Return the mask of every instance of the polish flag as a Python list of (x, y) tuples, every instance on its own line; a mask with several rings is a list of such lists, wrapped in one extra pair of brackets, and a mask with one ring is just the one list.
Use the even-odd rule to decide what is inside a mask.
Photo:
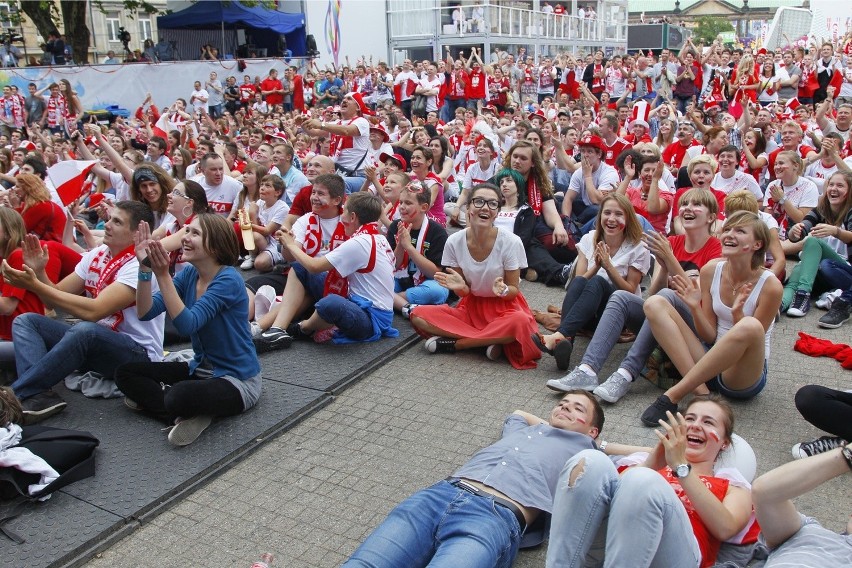
[(66, 160), (58, 163), (48, 168), (47, 175), (54, 186), (63, 204), (67, 206), (76, 200), (82, 195), (86, 178), (97, 162), (93, 160), (88, 161), (76, 160)]

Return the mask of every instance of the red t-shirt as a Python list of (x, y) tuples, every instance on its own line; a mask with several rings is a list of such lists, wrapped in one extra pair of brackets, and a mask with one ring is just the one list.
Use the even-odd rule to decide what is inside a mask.
[(312, 211), (312, 207), (310, 199), (313, 185), (309, 185), (300, 189), (292, 203), (288, 214), (292, 215), (301, 216)]
[[(11, 329), (13, 321), (18, 315), (25, 313), (35, 313), (44, 314), (44, 305), (36, 294), (13, 286), (2, 280), (2, 297), (7, 298), (14, 298), (18, 300), (18, 304), (11, 314), (6, 316), (0, 316), (0, 339), (7, 340), (12, 340)], [(48, 277), (54, 284), (60, 280), (61, 258), (50, 253), (45, 270)], [(22, 250), (18, 247), (5, 259), (10, 266), (17, 270), (23, 270)]]
[(698, 143), (694, 138), (691, 145), (685, 147), (679, 142), (681, 141), (676, 140), (667, 146), (662, 153), (662, 158), (666, 166), (681, 167), (683, 160), (688, 148), (698, 144)]
[(249, 103), (252, 101), (257, 90), (256, 86), (252, 83), (246, 83), (239, 86), (240, 100), (241, 103)]
[(603, 142), (607, 149), (604, 154), (603, 159), (607, 164), (615, 167), (617, 158), (624, 150), (632, 148), (632, 144), (623, 138), (619, 137), (618, 136), (612, 145), (608, 145), (604, 139)]
[[(283, 89), (283, 85), (280, 80), (267, 77), (261, 83), (261, 91), (277, 91)], [(268, 105), (270, 106), (283, 103), (283, 95), (279, 93), (272, 93), (264, 96)]]
[[(781, 147), (775, 150), (768, 155), (768, 165), (767, 163), (769, 178), (770, 181), (774, 181), (776, 177), (774, 170), (775, 162), (779, 153), (785, 150)], [(814, 149), (804, 144), (800, 144), (797, 149), (797, 151), (802, 158), (805, 159), (808, 153), (814, 151)]]
[(688, 262), (695, 265), (700, 269), (710, 261), (715, 259), (721, 257), (721, 242), (715, 237), (711, 236), (702, 248), (694, 252), (688, 252), (685, 248), (686, 235), (673, 235), (668, 238), (671, 245), (674, 256), (682, 266)]
[(486, 95), (486, 77), (481, 67), (473, 69), (469, 74), (468, 81), (465, 91), (466, 97), (468, 99), (485, 99)]
[(36, 234), (41, 240), (62, 242), (64, 229), (66, 224), (66, 217), (65, 213), (60, 206), (51, 201), (41, 202), (29, 207), (21, 212), (27, 232)]

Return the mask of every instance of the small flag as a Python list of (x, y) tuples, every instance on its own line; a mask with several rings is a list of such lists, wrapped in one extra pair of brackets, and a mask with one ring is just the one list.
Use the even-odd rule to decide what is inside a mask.
[(83, 193), (85, 179), (97, 162), (93, 160), (88, 161), (66, 160), (58, 163), (48, 168), (47, 173), (50, 180), (53, 184), (62, 202), (66, 206), (78, 199)]

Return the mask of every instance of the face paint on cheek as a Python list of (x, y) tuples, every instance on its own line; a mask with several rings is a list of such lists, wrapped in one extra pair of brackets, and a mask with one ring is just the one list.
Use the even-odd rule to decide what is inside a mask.
[(717, 442), (721, 441), (720, 440), (720, 437), (718, 433), (714, 430), (708, 430), (708, 434)]
[(580, 417), (578, 417), (577, 419), (576, 417), (576, 422), (580, 423), (584, 425), (585, 425), (587, 421)]

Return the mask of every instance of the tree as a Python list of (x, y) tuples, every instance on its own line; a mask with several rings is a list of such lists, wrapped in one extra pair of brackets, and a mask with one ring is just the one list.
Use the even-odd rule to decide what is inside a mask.
[(697, 19), (697, 24), (692, 30), (693, 34), (693, 38), (696, 44), (700, 40), (707, 44), (712, 43), (720, 33), (727, 32), (735, 32), (734, 28), (730, 21), (719, 17), (709, 16), (702, 16)]
[[(71, 47), (75, 63), (88, 63), (88, 51), (91, 35), (86, 23), (86, 18), (88, 9), (87, 2), (78, 0), (60, 0), (57, 7), (57, 3), (49, 0), (18, 0), (18, 18), (23, 14), (30, 18), (41, 36), (46, 40), (50, 32), (59, 29), (57, 22), (61, 19), (66, 40)], [(124, 11), (132, 17), (137, 13), (153, 14), (158, 12), (157, 8), (146, 1), (138, 0), (123, 0)], [(104, 8), (101, 1), (93, 0), (93, 5), (103, 12)]]

